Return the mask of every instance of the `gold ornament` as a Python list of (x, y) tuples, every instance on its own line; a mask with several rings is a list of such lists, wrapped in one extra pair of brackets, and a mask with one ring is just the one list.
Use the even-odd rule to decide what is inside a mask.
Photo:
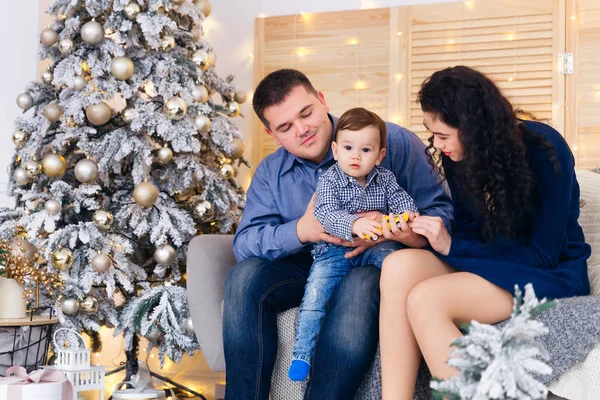
[(13, 143), (18, 147), (20, 148), (24, 146), (29, 138), (29, 133), (21, 130), (16, 130), (18, 131), (13, 132), (12, 139)]
[(103, 273), (107, 271), (111, 268), (112, 264), (112, 261), (108, 255), (104, 254), (97, 254), (93, 257), (92, 262), (92, 268), (95, 272), (99, 273)]
[(232, 117), (236, 117), (240, 115), (240, 108), (238, 103), (234, 102), (227, 102), (225, 106), (228, 116)]
[(33, 261), (37, 254), (37, 248), (24, 237), (18, 237), (9, 242), (11, 256), (18, 260), (19, 256), (23, 261), (28, 262)]
[(163, 164), (166, 164), (170, 162), (173, 158), (173, 151), (168, 147), (166, 146), (158, 150), (157, 155), (158, 160)]
[(98, 310), (98, 300), (94, 296), (88, 295), (81, 302), (80, 300), (80, 305), (79, 309), (85, 313), (91, 314), (92, 313), (96, 313)]
[(220, 169), (220, 174), (223, 179), (230, 179), (236, 176), (236, 172), (234, 168), (231, 164), (223, 164)]
[(63, 55), (67, 55), (71, 54), (74, 50), (75, 46), (74, 42), (71, 39), (68, 38), (60, 40), (59, 45), (58, 43), (59, 50)]
[(179, 6), (183, 4), (184, 2), (185, 4), (185, 0), (172, 0), (172, 3), (175, 5)]
[(121, 113), (121, 117), (124, 123), (130, 124), (133, 120), (134, 108), (130, 106), (127, 106)]
[(159, 48), (163, 51), (168, 52), (172, 50), (175, 46), (175, 40), (172, 36), (166, 35), (161, 38)]
[(16, 101), (18, 106), (19, 107), (24, 110), (27, 110), (33, 106), (34, 102), (32, 96), (28, 93), (21, 93), (23, 94), (19, 94)]
[(36, 161), (33, 160), (29, 160), (22, 164), (22, 167), (25, 169), (26, 173), (29, 178), (34, 178), (38, 176), (42, 171), (42, 166)]
[(59, 121), (63, 113), (62, 109), (58, 104), (54, 103), (49, 103), (44, 109), (44, 115), (48, 120), (49, 121), (53, 123)]
[(72, 315), (76, 314), (79, 310), (79, 301), (76, 299), (62, 299), (61, 302), (60, 307), (63, 314), (68, 315)]
[(202, 30), (198, 26), (194, 26), (193, 28), (192, 26), (191, 32), (193, 40), (196, 41), (200, 40), (202, 34)]
[(203, 50), (198, 50), (193, 53), (192, 57), (192, 61), (203, 71), (205, 71), (209, 66), (209, 58), (207, 52)]
[(217, 57), (215, 52), (213, 51), (208, 53), (208, 62), (210, 68), (216, 64), (216, 57)]
[(154, 254), (154, 258), (158, 265), (167, 266), (172, 265), (176, 258), (176, 251), (170, 244), (164, 244), (155, 249)]
[(165, 104), (164, 109), (165, 113), (169, 119), (174, 120), (180, 120), (186, 116), (187, 110), (187, 105), (184, 100), (177, 96), (170, 98)]
[(231, 158), (233, 159), (237, 159), (241, 158), (244, 152), (244, 145), (243, 141), (239, 138), (233, 138), (232, 143), (232, 147)]
[(79, 91), (83, 90), (86, 86), (87, 84), (86, 80), (82, 77), (81, 76), (77, 76), (74, 78), (74, 82), (72, 88), (75, 90)]
[(215, 215), (215, 210), (211, 202), (207, 200), (201, 200), (193, 206), (193, 213), (197, 220), (204, 223), (212, 221)]
[(51, 252), (51, 259), (54, 266), (58, 269), (62, 271), (68, 270), (72, 265), (74, 261), (73, 253), (67, 248), (59, 248), (58, 250)]
[(134, 1), (132, 1), (125, 6), (123, 11), (129, 19), (134, 20), (140, 12), (141, 10), (139, 4)]
[(96, 126), (100, 126), (106, 124), (111, 118), (112, 112), (109, 106), (103, 102), (99, 102), (101, 103), (89, 105), (86, 109), (86, 117), (92, 124)]
[(110, 69), (111, 73), (116, 79), (124, 81), (130, 79), (133, 75), (135, 71), (134, 62), (133, 64), (132, 60), (126, 57), (117, 57), (112, 60)]
[(206, 103), (208, 101), (209, 97), (208, 91), (204, 85), (196, 85), (194, 89), (192, 90), (191, 95), (194, 102)]
[(98, 172), (98, 166), (93, 160), (87, 159), (83, 159), (78, 161), (74, 169), (74, 173), (77, 180), (82, 183), (87, 184), (93, 183), (96, 180)]
[(207, 17), (211, 14), (212, 6), (209, 0), (194, 0), (194, 3), (199, 10), (199, 11), (203, 13), (205, 17)]
[(42, 71), (41, 76), (42, 81), (47, 84), (51, 84), (53, 80), (53, 75), (51, 70), (49, 69), (45, 69), (47, 70)]
[(30, 183), (31, 181), (26, 171), (23, 167), (16, 167), (13, 173), (13, 177), (15, 181), (18, 185), (25, 185)]
[(156, 186), (149, 182), (142, 182), (135, 187), (133, 194), (134, 199), (137, 204), (143, 207), (149, 207), (153, 206), (157, 199), (159, 194), (159, 192)]
[(52, 46), (57, 43), (58, 39), (58, 35), (56, 31), (50, 28), (45, 28), (40, 34), (40, 42), (46, 46)]
[(247, 96), (245, 92), (243, 91), (237, 91), (234, 96), (234, 100), (239, 104), (242, 104), (246, 102), (247, 98)]
[(104, 39), (105, 31), (104, 33), (104, 28), (101, 24), (97, 22), (92, 20), (84, 24), (81, 28), (80, 32), (82, 40), (86, 43), (92, 45), (96, 45), (101, 43)]
[(44, 207), (45, 211), (50, 215), (56, 215), (60, 212), (61, 208), (61, 204), (56, 200), (54, 199), (50, 199), (45, 202)]
[(42, 162), (42, 169), (43, 173), (50, 177), (58, 177), (63, 175), (66, 171), (66, 167), (67, 167), (65, 158), (61, 154), (51, 153), (43, 157)]
[(114, 223), (114, 219), (113, 214), (107, 211), (103, 210), (96, 210), (93, 215), (92, 219), (95, 224), (99, 229), (103, 231), (107, 231), (111, 229)]
[(206, 132), (210, 130), (211, 123), (209, 118), (206, 115), (198, 114), (194, 120), (194, 124), (198, 132)]
[(194, 329), (193, 322), (190, 315), (190, 317), (186, 318), (185, 322), (185, 326), (186, 330), (190, 335), (194, 335), (195, 333)]

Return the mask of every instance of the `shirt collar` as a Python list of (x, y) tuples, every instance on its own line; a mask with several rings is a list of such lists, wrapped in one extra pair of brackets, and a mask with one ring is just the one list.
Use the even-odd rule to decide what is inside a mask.
[[(308, 163), (314, 165), (314, 163), (300, 157), (298, 157), (286, 151), (285, 153), (286, 157), (282, 166), (279, 172), (280, 176), (284, 174), (290, 170), (295, 164), (297, 162), (301, 164), (306, 164)], [(331, 143), (333, 139), (333, 133), (337, 125), (338, 118), (330, 114), (327, 115), (332, 123), (332, 129), (329, 147), (328, 151), (325, 155), (320, 165), (326, 164), (333, 160), (333, 156), (331, 148)]]
[[(355, 178), (349, 176), (342, 171), (337, 161), (332, 168), (334, 168), (337, 176), (334, 182), (338, 184), (339, 187), (343, 187), (347, 186), (351, 183), (359, 185)], [(365, 188), (369, 186), (374, 179), (379, 175), (379, 166), (376, 166), (367, 176)]]

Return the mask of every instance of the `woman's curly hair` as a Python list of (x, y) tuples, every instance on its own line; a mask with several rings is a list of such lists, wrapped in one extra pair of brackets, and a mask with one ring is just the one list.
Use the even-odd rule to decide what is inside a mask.
[[(538, 148), (547, 150), (556, 172), (560, 172), (554, 146), (543, 137), (530, 131), (518, 117), (513, 107), (489, 77), (466, 66), (457, 66), (436, 72), (423, 83), (418, 98), (423, 111), (431, 113), (443, 123), (458, 130), (458, 138), (463, 148), (463, 159), (455, 164), (454, 179), (463, 197), (472, 201), (482, 219), (482, 233), (486, 239), (498, 236), (513, 237), (517, 230), (528, 222), (533, 213), (533, 200), (534, 178), (527, 156), (527, 143), (531, 143)], [(431, 164), (441, 173), (441, 157), (433, 146), (433, 136), (431, 136), (426, 151)]]

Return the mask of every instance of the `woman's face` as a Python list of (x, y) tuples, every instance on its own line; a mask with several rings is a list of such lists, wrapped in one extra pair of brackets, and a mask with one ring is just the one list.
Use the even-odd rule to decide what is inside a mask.
[(458, 134), (458, 129), (449, 126), (440, 121), (440, 119), (434, 114), (430, 112), (424, 112), (424, 119), (423, 123), (426, 129), (428, 129), (433, 135), (433, 146), (441, 151), (453, 161), (457, 162), (462, 160), (464, 152), (462, 144), (459, 139)]

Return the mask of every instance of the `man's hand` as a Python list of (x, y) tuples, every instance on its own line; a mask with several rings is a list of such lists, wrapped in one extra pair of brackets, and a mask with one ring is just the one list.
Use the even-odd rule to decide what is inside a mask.
[[(419, 215), (410, 213), (408, 223), (402, 218), (399, 219), (399, 227), (394, 223), (386, 224), (382, 224), (382, 236), (387, 239), (397, 241), (411, 248), (423, 248), (427, 243), (427, 239), (411, 229), (409, 226)], [(395, 214), (391, 213), (389, 215), (389, 221), (394, 221)]]
[(303, 244), (324, 241), (334, 244), (342, 244), (342, 239), (333, 236), (325, 232), (324, 228), (315, 216), (314, 209), (314, 200), (315, 196), (314, 193), (303, 216), (298, 220), (296, 230), (298, 239)]
[(375, 238), (379, 237), (381, 234), (381, 222), (376, 221), (365, 217), (361, 217), (354, 221), (352, 227), (352, 233), (360, 238), (364, 238), (365, 236), (369, 236)]

